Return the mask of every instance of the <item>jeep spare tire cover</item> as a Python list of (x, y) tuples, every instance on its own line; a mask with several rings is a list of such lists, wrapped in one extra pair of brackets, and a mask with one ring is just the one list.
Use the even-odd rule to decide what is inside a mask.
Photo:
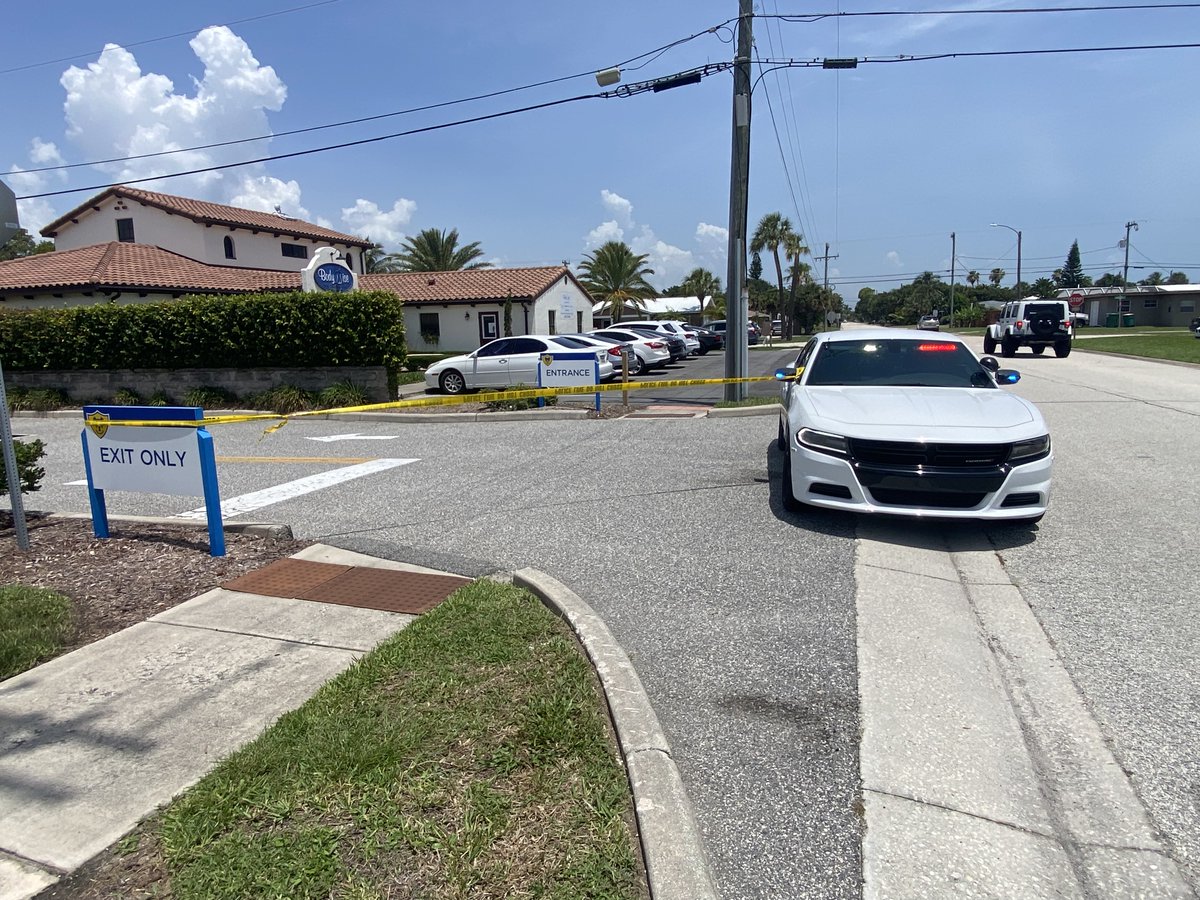
[(1044, 312), (1040, 312), (1031, 317), (1030, 322), (1032, 331), (1037, 335), (1042, 336), (1049, 336), (1053, 334), (1058, 327), (1058, 323), (1052, 313)]

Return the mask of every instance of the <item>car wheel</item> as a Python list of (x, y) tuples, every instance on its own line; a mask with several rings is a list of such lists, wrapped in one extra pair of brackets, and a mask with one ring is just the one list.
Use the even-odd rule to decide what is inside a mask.
[(1055, 342), (1055, 354), (1057, 358), (1064, 358), (1070, 355), (1071, 349), (1071, 344), (1069, 340)]
[(447, 394), (455, 395), (463, 393), (466, 389), (466, 385), (465, 380), (462, 374), (456, 370), (450, 369), (441, 374), (439, 381), (439, 385), (442, 391)]
[(1045, 345), (1036, 345), (1031, 348), (1033, 355), (1042, 355), (1046, 349)]
[(995, 353), (996, 349), (996, 341), (989, 335), (985, 335), (983, 345), (984, 349), (984, 353), (990, 355)]
[(1015, 339), (1007, 335), (1003, 337), (1001, 344), (1001, 355), (1007, 358), (1015, 356), (1018, 344)]
[(632, 376), (637, 376), (642, 374), (645, 369), (645, 365), (642, 358), (633, 353), (629, 365), (629, 374)]
[(796, 513), (803, 510), (804, 505), (794, 497), (793, 482), (790, 460), (790, 453), (784, 453), (783, 470), (781, 485), (781, 501), (784, 509), (789, 512)]

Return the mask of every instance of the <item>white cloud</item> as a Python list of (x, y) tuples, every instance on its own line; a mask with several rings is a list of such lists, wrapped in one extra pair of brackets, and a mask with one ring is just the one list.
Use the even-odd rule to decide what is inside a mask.
[(716, 244), (722, 249), (726, 249), (728, 242), (728, 229), (721, 226), (701, 222), (697, 224), (696, 233), (696, 237), (699, 242), (711, 242)]
[[(36, 194), (47, 190), (55, 183), (61, 184), (66, 182), (66, 173), (61, 171), (51, 173), (41, 172), (24, 172), (20, 166), (12, 165), (6, 181), (16, 194)], [(46, 197), (32, 200), (22, 200), (17, 203), (21, 226), (35, 238), (42, 228), (56, 218), (53, 206)], [(46, 142), (35, 136), (31, 142), (29, 157), (33, 168), (63, 164), (64, 160), (53, 142)]]
[(228, 201), (232, 205), (248, 209), (266, 212), (280, 211), (287, 215), (310, 220), (311, 214), (300, 203), (301, 188), (295, 180), (285, 182), (272, 176), (254, 176), (244, 175), (237, 190)]
[(620, 225), (627, 228), (632, 226), (633, 222), (632, 214), (633, 207), (631, 202), (613, 192), (604, 189), (600, 192), (602, 201)]
[[(70, 66), (59, 81), (67, 92), (65, 107), (67, 134), (81, 159), (123, 157), (196, 146), (270, 133), (267, 112), (281, 109), (288, 89), (270, 66), (261, 66), (244, 41), (224, 25), (202, 29), (189, 44), (204, 68), (203, 77), (193, 80), (194, 95), (176, 93), (172, 80), (161, 74), (142, 72), (133, 54), (110, 43), (97, 60), (84, 68)], [(213, 172), (146, 184), (150, 187), (201, 198), (233, 203), (235, 197), (259, 197), (276, 202), (286, 199), (294, 215), (299, 213), (299, 189), (296, 183), (256, 177), (256, 171), (241, 169), (230, 172)], [(110, 180), (121, 181), (232, 162), (245, 157), (246, 145), (234, 145), (98, 166)], [(265, 151), (266, 142), (253, 145), (256, 153)]]
[(624, 237), (624, 231), (615, 220), (607, 220), (589, 232), (585, 239), (585, 244), (588, 250), (593, 250), (609, 241), (621, 241)]
[(899, 269), (903, 266), (899, 253), (896, 251), (889, 251), (886, 255), (886, 260)]
[(410, 222), (417, 205), (414, 201), (403, 198), (396, 200), (390, 211), (383, 211), (375, 202), (359, 198), (353, 207), (341, 209), (342, 222), (354, 233), (380, 243), (386, 246), (398, 246), (405, 238), (405, 228)]

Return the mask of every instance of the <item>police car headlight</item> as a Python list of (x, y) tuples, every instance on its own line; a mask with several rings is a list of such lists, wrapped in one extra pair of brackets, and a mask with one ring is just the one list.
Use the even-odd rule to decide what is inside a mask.
[(1014, 443), (1011, 450), (1009, 460), (1012, 464), (1020, 464), (1027, 463), (1044, 458), (1049, 455), (1051, 448), (1051, 437), (1047, 434), (1033, 439)]
[(844, 436), (822, 432), (807, 428), (802, 428), (796, 433), (797, 441), (804, 447), (820, 452), (843, 457), (848, 456), (848, 441)]

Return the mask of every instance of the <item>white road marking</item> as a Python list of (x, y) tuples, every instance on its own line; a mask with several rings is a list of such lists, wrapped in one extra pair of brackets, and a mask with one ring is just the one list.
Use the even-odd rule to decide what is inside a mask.
[(357, 433), (340, 434), (325, 436), (307, 437), (308, 440), (323, 442), (334, 442), (350, 440), (392, 440), (400, 437), (395, 435), (365, 435)]
[[(226, 519), (311, 492), (371, 474), (418, 461), (414, 459), (383, 458), (308, 476), (258, 491), (223, 500), (221, 504), (222, 517)], [(203, 520), (206, 516), (206, 510), (204, 506), (178, 514), (174, 518)]]
[(88, 482), (87, 482), (86, 478), (79, 480), (71, 481), (63, 483), (65, 487), (66, 486), (86, 486)]

